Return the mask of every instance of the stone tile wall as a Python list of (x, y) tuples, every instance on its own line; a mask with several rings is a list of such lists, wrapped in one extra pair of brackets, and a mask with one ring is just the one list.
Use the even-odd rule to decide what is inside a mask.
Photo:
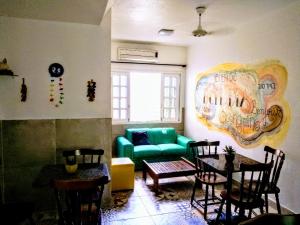
[[(111, 155), (111, 119), (50, 119), (48, 120), (10, 120), (0, 121), (0, 163), (1, 161), (0, 176), (1, 202), (26, 201), (35, 201), (37, 209), (52, 209), (55, 205), (54, 196), (50, 188), (33, 188), (32, 183), (42, 167), (46, 164), (51, 164), (63, 162), (62, 160), (61, 151), (69, 149), (84, 148), (101, 148), (105, 150), (105, 154), (102, 161), (110, 165)], [(110, 185), (107, 185), (103, 198), (103, 204), (110, 204)]]

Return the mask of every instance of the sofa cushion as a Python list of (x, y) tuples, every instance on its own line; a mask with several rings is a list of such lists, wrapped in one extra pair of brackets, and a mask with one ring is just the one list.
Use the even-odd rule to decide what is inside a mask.
[(132, 133), (135, 132), (147, 132), (148, 136), (148, 142), (149, 140), (150, 144), (154, 144), (153, 141), (153, 139), (150, 132), (151, 129), (149, 128), (127, 128), (125, 131), (125, 137), (131, 142), (133, 142), (132, 137)]
[(161, 152), (161, 150), (158, 146), (154, 145), (139, 145), (134, 147), (134, 157), (139, 158), (151, 157), (160, 156)]
[(176, 143), (177, 136), (176, 132), (174, 128), (152, 128), (148, 131), (148, 135), (152, 137), (153, 142), (150, 143), (154, 144), (161, 144)]
[(185, 155), (186, 153), (186, 148), (184, 148), (184, 147), (177, 144), (159, 144), (161, 145), (156, 145), (160, 148), (162, 156), (163, 155)]
[(149, 145), (150, 143), (148, 139), (148, 135), (146, 131), (142, 132), (132, 132), (132, 142), (134, 146), (141, 145)]

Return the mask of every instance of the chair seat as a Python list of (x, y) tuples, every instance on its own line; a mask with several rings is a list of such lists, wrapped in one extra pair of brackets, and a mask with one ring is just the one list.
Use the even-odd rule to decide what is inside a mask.
[(233, 189), (231, 192), (231, 193), (229, 196), (226, 190), (221, 191), (221, 197), (226, 200), (230, 200), (232, 203), (232, 204), (241, 206), (244, 208), (257, 208), (263, 205), (264, 204), (264, 200), (260, 198), (258, 202), (254, 197), (247, 195), (244, 194), (243, 199), (240, 200), (240, 191), (237, 189)]
[(213, 173), (212, 173), (206, 172), (208, 173), (204, 173), (200, 176), (197, 176), (196, 174), (195, 178), (201, 181), (201, 183), (210, 185), (219, 184), (225, 184), (227, 182), (227, 178), (219, 174)]
[[(280, 193), (280, 191), (279, 187), (275, 186), (273, 186), (273, 185), (269, 183), (269, 185), (268, 183), (264, 190), (264, 193), (271, 194)], [(243, 186), (247, 187), (249, 184), (249, 180), (245, 180), (245, 185)], [(253, 188), (257, 187), (256, 186), (255, 181), (253, 181)]]
[(264, 192), (270, 194), (280, 193), (280, 191), (279, 187), (275, 186), (271, 186), (270, 184), (268, 185), (267, 185)]

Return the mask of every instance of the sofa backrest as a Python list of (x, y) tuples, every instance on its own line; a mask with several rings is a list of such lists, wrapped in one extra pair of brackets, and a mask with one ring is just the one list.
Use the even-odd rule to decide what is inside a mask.
[(176, 143), (177, 139), (177, 134), (175, 129), (173, 128), (129, 128), (125, 130), (125, 136), (128, 140), (132, 142), (132, 132), (144, 132), (146, 131), (148, 135), (150, 143), (155, 145), (159, 144)]

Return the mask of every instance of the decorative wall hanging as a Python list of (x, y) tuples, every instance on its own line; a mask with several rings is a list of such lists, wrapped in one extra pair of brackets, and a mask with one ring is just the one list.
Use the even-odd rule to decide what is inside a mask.
[(94, 80), (92, 78), (91, 80), (87, 82), (87, 96), (89, 101), (94, 101), (95, 97), (96, 82), (92, 81)]
[(220, 65), (207, 72), (198, 74), (195, 93), (195, 107), (197, 116), (202, 123), (209, 127), (228, 134), (232, 136), (238, 144), (244, 147), (253, 147), (262, 144), (279, 145), (286, 135), (289, 126), (290, 118), (290, 108), (283, 96), (287, 83), (287, 72), (285, 67), (278, 61), (273, 60), (259, 65), (245, 65), (230, 63)]
[(11, 71), (8, 65), (7, 60), (5, 57), (1, 62), (0, 60), (0, 75), (7, 76), (17, 76), (19, 75), (15, 75), (12, 70)]
[(21, 102), (25, 102), (27, 98), (27, 86), (25, 84), (25, 78), (22, 78), (21, 93)]
[[(63, 104), (64, 97), (63, 86), (63, 80), (62, 76), (64, 72), (64, 69), (62, 65), (58, 63), (54, 63), (49, 66), (48, 70), (50, 74), (50, 92), (49, 101), (55, 105), (56, 108), (57, 106), (58, 108), (59, 104)], [(54, 99), (57, 98), (57, 100)]]

